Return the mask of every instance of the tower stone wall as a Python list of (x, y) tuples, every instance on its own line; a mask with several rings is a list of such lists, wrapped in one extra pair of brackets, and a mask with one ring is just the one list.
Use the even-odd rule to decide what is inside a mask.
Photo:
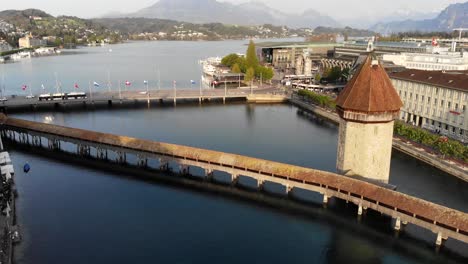
[(389, 183), (390, 168), (394, 122), (380, 123), (370, 124), (372, 123), (361, 123), (349, 121), (342, 119), (340, 121), (338, 144), (337, 169), (340, 174), (352, 176), (359, 176), (386, 183)]

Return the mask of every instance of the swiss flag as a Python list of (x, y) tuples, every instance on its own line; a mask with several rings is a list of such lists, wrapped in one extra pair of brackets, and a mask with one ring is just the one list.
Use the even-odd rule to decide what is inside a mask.
[(438, 42), (435, 37), (434, 39), (433, 37), (432, 42), (432, 46), (438, 46)]
[(78, 89), (79, 87), (79, 86), (76, 82), (74, 85), (74, 88)]
[(126, 86), (130, 86), (131, 84), (131, 82), (130, 81), (126, 81), (125, 84)]
[(27, 85), (22, 85), (22, 89), (24, 92), (27, 88)]

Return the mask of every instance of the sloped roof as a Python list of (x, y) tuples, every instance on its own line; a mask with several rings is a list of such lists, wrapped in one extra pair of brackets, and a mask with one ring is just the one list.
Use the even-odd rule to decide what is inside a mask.
[(399, 72), (389, 74), (391, 78), (409, 81), (421, 83), (435, 86), (464, 91), (468, 91), (468, 71), (427, 71), (412, 69)]
[(372, 55), (369, 55), (351, 80), (337, 98), (337, 106), (344, 110), (368, 113), (398, 112), (403, 105), (401, 100), (384, 68), (380, 63), (373, 65), (373, 59)]

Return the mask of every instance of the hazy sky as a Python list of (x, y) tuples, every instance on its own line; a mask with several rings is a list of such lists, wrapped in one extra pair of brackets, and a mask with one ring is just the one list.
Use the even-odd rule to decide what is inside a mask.
[[(467, 0), (257, 0), (268, 4), (275, 8), (288, 12), (299, 13), (306, 9), (311, 8), (338, 19), (359, 16), (374, 17), (383, 15), (387, 15), (398, 10), (415, 10), (423, 12), (438, 11), (452, 3), (466, 2)], [(13, 1), (1, 0), (0, 9), (23, 9), (32, 7), (41, 9), (54, 15), (74, 15), (85, 18), (94, 17), (113, 11), (128, 12), (132, 12), (157, 2), (157, 0), (17, 0)], [(249, 0), (221, 0), (234, 3), (247, 2)]]

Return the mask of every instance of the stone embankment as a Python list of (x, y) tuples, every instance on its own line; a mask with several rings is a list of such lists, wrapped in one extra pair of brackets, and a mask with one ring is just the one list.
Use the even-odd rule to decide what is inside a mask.
[[(413, 145), (398, 138), (394, 138), (393, 143), (393, 149), (399, 151), (419, 160), (444, 172), (454, 176), (467, 182), (468, 182), (468, 167), (465, 165), (456, 163), (431, 153), (427, 152), (423, 149)], [(335, 112), (328, 110), (316, 105), (305, 102), (297, 98), (290, 98), (289, 100), (291, 104), (295, 105), (300, 108), (313, 113), (334, 123), (339, 125), (339, 116)]]

